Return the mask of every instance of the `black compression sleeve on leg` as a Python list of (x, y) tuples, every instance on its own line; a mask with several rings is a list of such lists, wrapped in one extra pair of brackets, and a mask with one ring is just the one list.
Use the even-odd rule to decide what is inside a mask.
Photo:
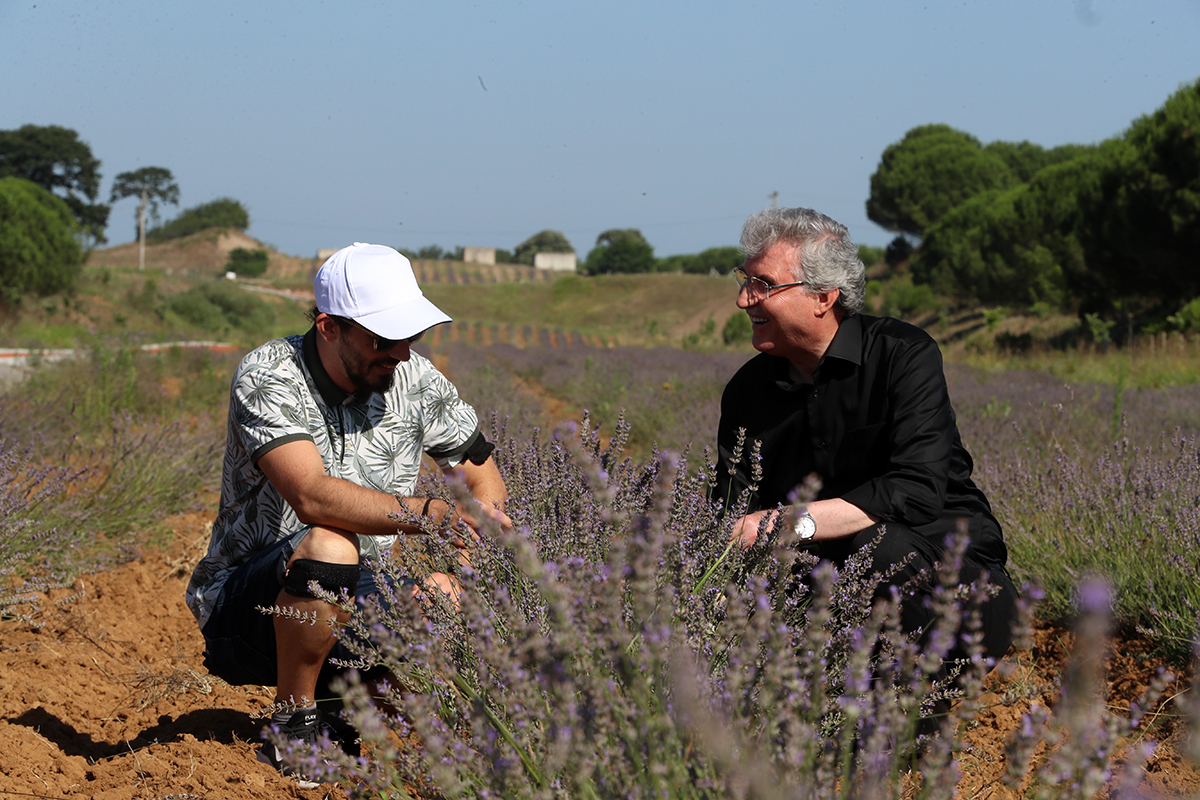
[(315, 581), (320, 587), (336, 596), (340, 596), (343, 589), (352, 596), (356, 589), (361, 571), (360, 564), (340, 564), (307, 559), (295, 559), (285, 574), (283, 584), (284, 591), (295, 597), (312, 598), (317, 596), (309, 589), (309, 584)]

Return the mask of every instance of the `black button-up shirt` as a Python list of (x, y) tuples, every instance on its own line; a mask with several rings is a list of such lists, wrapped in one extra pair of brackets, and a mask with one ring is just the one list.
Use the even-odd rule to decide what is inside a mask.
[(750, 511), (789, 502), (789, 494), (812, 473), (822, 481), (818, 499), (839, 497), (882, 520), (903, 523), (929, 538), (940, 550), (946, 535), (955, 531), (961, 518), (969, 522), (972, 554), (983, 562), (1004, 565), (1007, 556), (1001, 530), (982, 491), (971, 481), (972, 460), (962, 443), (948, 395), (939, 347), (923, 330), (895, 319), (856, 315), (844, 319), (810, 383), (793, 382), (786, 359), (760, 354), (742, 367), (724, 389), (718, 433), (719, 455), (717, 499), (732, 503), (750, 483), (750, 471), (744, 459), (732, 476), (728, 473), (739, 427), (746, 429), (746, 455), (755, 439), (761, 443), (762, 478), (751, 500)]

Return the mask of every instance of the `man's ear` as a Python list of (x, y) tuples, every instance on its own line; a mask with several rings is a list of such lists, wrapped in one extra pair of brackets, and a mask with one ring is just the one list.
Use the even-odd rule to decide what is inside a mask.
[(812, 295), (815, 301), (815, 313), (819, 316), (823, 316), (837, 307), (837, 302), (840, 296), (840, 289), (835, 288), (824, 292), (817, 292)]
[(340, 337), (342, 330), (338, 322), (329, 315), (323, 312), (317, 314), (314, 320), (314, 324), (319, 335), (327, 342), (334, 342)]

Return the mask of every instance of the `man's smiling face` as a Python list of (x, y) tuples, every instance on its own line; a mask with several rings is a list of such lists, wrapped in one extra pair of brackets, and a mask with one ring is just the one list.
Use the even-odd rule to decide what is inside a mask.
[[(745, 286), (738, 293), (737, 305), (747, 313), (753, 326), (753, 346), (761, 352), (789, 359), (795, 363), (798, 357), (802, 359), (807, 355), (823, 353), (825, 342), (818, 332), (817, 297), (811, 294), (802, 285), (770, 290), (768, 298), (753, 299)], [(770, 285), (789, 284), (802, 279), (795, 270), (800, 261), (799, 246), (786, 242), (777, 242), (758, 257), (746, 260), (743, 270), (748, 278), (756, 278)]]

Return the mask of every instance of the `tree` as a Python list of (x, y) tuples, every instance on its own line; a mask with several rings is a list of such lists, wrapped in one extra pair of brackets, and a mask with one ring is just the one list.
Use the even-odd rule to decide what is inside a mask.
[(549, 229), (545, 229), (531, 236), (516, 246), (512, 254), (515, 263), (534, 265), (534, 256), (539, 252), (556, 253), (575, 253), (574, 248), (562, 232)]
[(249, 213), (241, 203), (230, 198), (219, 199), (184, 210), (173, 220), (147, 231), (147, 242), (161, 242), (193, 234), (206, 229), (215, 228), (235, 229), (244, 231), (250, 224)]
[(114, 203), (120, 199), (133, 196), (140, 198), (136, 214), (137, 234), (139, 245), (139, 270), (144, 269), (145, 250), (146, 212), (148, 208), (152, 220), (158, 224), (158, 200), (178, 206), (179, 198), (179, 188), (169, 170), (159, 167), (144, 167), (135, 171), (121, 173), (117, 175), (111, 192), (110, 203)]
[(595, 247), (589, 252), (586, 262), (586, 269), (589, 274), (644, 273), (654, 271), (656, 264), (652, 247), (638, 229), (610, 229), (600, 234), (597, 238)]
[(942, 124), (912, 128), (902, 140), (885, 148), (880, 164), (870, 180), (870, 195), (866, 205), (867, 217), (886, 229), (920, 238), (928, 228), (961, 203), (985, 191), (1008, 188), (1019, 182), (1001, 155), (984, 149), (975, 137)]
[(76, 131), (58, 126), (24, 125), (20, 129), (0, 131), (0, 177), (17, 177), (26, 179), (61, 198), (66, 202), (85, 237), (96, 243), (105, 243), (104, 230), (107, 224), (109, 206), (96, 203), (100, 178), (100, 161), (93, 156), (89, 146), (78, 138)]
[(1106, 297), (1097, 297), (1089, 309), (1105, 314), (1116, 309), (1115, 299), (1138, 300), (1159, 314), (1177, 311), (1186, 301), (1200, 295), (1200, 271), (1197, 267), (1197, 255), (1200, 251), (1200, 80), (1179, 89), (1158, 110), (1135, 121), (1121, 138), (1103, 143), (1097, 156), (1097, 169), (1093, 180), (1079, 187), (1080, 241), (1098, 285), (1110, 289)]
[(985, 151), (997, 155), (1004, 161), (1018, 181), (1029, 183), (1037, 173), (1048, 167), (1069, 161), (1094, 149), (1087, 145), (1063, 145), (1047, 150), (1036, 144), (1026, 141), (1015, 143), (996, 141), (985, 145)]
[(689, 269), (685, 266), (685, 271), (701, 274), (709, 274), (714, 271), (722, 275), (727, 275), (744, 263), (744, 256), (739, 247), (726, 246), (710, 248), (696, 255)]
[(915, 281), (932, 284), (939, 293), (973, 298), (986, 303), (1023, 306), (1041, 303), (1062, 307), (1071, 299), (1084, 299), (1105, 293), (1086, 268), (1077, 234), (1080, 216), (1076, 196), (1080, 188), (1087, 185), (1096, 171), (1090, 151), (1079, 158), (1041, 169), (1030, 182), (1007, 190), (986, 192), (966, 201), (928, 229), (922, 247), (912, 266)]
[(83, 252), (77, 237), (78, 225), (67, 203), (36, 184), (23, 178), (0, 177), (0, 294), (9, 302), (17, 301), (26, 293), (49, 294), (70, 289), (82, 270)]

